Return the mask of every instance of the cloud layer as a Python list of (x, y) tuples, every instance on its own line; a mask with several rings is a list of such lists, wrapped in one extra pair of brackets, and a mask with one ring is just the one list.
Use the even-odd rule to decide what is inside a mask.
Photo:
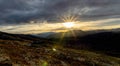
[(49, 21), (56, 20), (57, 16), (61, 14), (65, 14), (64, 15), (69, 12), (70, 12), (75, 15), (77, 15), (81, 18), (79, 19), (88, 20), (94, 20), (106, 18), (119, 18), (120, 16), (120, 6), (119, 8), (120, 4), (120, 0), (114, 0), (116, 1), (112, 0), (53, 0), (55, 1), (51, 0), (0, 0), (0, 23), (15, 23), (26, 22), (30, 20), (39, 19), (43, 18)]
[[(45, 32), (64, 32), (70, 29), (67, 29), (64, 25), (64, 23), (35, 23), (33, 24), (27, 24), (13, 25), (4, 26), (0, 26), (0, 30), (6, 32), (10, 33), (25, 34), (37, 34)], [(96, 21), (89, 21), (85, 22), (87, 21), (81, 22), (79, 21), (74, 23), (74, 27), (73, 25), (72, 29), (79, 30), (90, 30), (105, 29), (111, 29), (120, 28), (120, 24), (116, 23), (119, 22), (120, 22), (120, 19), (116, 18), (117, 19), (108, 19)]]
[[(95, 29), (105, 29), (120, 28), (120, 0), (0, 0), (0, 31), (3, 31), (13, 33), (37, 33), (49, 31), (63, 31), (64, 29), (62, 25), (61, 24), (62, 21), (58, 18), (61, 16), (71, 14), (78, 17), (78, 21), (75, 28), (76, 29), (90, 30)], [(35, 21), (33, 20), (38, 20), (39, 24), (38, 26), (38, 23), (32, 24), (30, 24), (30, 20), (31, 21)], [(48, 22), (48, 24), (43, 24), (43, 21), (40, 20), (47, 20)], [(15, 25), (10, 25), (13, 24)], [(31, 22), (32, 23), (34, 22)], [(32, 27), (34, 28), (31, 28)], [(29, 28), (31, 29), (28, 29)]]

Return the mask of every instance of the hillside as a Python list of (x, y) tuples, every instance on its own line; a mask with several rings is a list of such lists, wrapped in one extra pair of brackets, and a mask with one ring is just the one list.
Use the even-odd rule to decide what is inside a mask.
[[(2, 65), (4, 66), (6, 64), (8, 66), (18, 66), (16, 65), (25, 66), (35, 66), (33, 65), (40, 66), (74, 66), (72, 65), (79, 66), (81, 65), (86, 66), (95, 66), (93, 65), (98, 66), (119, 66), (120, 64), (120, 59), (118, 58), (112, 57), (102, 54), (100, 54), (88, 51), (82, 50), (77, 50), (70, 48), (58, 47), (56, 48), (52, 47), (40, 46), (36, 48), (34, 47), (24, 46), (16, 43), (14, 44), (0, 44), (0, 66)], [(21, 43), (23, 43), (22, 41)]]
[[(109, 55), (120, 57), (120, 44), (119, 46), (120, 42), (120, 32), (114, 32), (108, 31), (110, 32), (103, 32), (90, 34), (82, 36), (72, 37), (64, 38), (64, 40), (67, 46), (77, 48), (81, 48), (90, 50), (94, 50), (97, 51), (95, 50), (99, 51), (104, 52)], [(74, 47), (73, 45), (74, 42)]]
[[(29, 35), (20, 35), (14, 34), (2, 33), (0, 40), (0, 66), (120, 66), (120, 58), (109, 56), (104, 54), (98, 53), (91, 51), (84, 50), (78, 49), (74, 49), (73, 47), (69, 47), (63, 46), (59, 44), (52, 44), (55, 42), (49, 41), (49, 40), (36, 37), (31, 37), (32, 39), (27, 39), (25, 38), (29, 38)], [(7, 35), (3, 38), (2, 34)], [(31, 40), (33, 39), (38, 39), (37, 40)], [(7, 36), (7, 40), (5, 39)], [(20, 37), (23, 36), (25, 37)], [(12, 36), (12, 41), (11, 39)], [(74, 44), (73, 46), (75, 46)], [(9, 37), (11, 38), (8, 38)], [(40, 41), (41, 40), (43, 41)]]

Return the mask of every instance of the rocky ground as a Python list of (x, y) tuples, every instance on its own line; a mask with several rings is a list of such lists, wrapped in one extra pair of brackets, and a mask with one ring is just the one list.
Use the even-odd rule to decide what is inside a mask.
[(11, 41), (7, 41), (7, 44), (3, 43), (6, 41), (0, 41), (0, 66), (120, 66), (120, 58), (113, 57), (102, 54), (97, 53), (83, 50), (79, 50), (75, 49), (62, 47), (53, 45), (45, 46), (46, 45), (41, 45), (36, 47), (34, 46), (35, 47), (28, 45), (27, 46), (27, 42), (16, 41), (12, 42)]

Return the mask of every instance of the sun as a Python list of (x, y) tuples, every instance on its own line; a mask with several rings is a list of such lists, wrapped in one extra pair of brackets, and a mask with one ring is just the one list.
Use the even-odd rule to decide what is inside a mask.
[(62, 24), (67, 28), (71, 28), (74, 27), (74, 22), (66, 22)]
[(64, 15), (61, 17), (60, 17), (63, 22), (64, 22), (63, 25), (64, 27), (69, 28), (73, 28), (75, 25), (75, 23), (78, 18), (79, 17), (73, 16), (75, 15), (67, 14), (69, 15)]

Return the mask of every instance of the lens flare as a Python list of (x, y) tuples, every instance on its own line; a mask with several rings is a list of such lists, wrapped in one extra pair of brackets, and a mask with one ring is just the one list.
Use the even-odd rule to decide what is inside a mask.
[[(60, 19), (65, 23), (62, 23), (65, 28), (68, 28), (66, 30), (70, 31), (75, 38), (76, 40), (76, 36), (73, 30), (76, 28), (73, 28), (77, 26), (75, 26), (78, 18), (77, 16), (70, 14), (66, 14), (68, 15), (61, 16)], [(62, 41), (67, 33), (62, 32), (64, 33), (61, 35), (60, 43)]]
[(77, 19), (77, 17), (73, 15), (69, 14), (67, 15), (65, 15), (61, 17), (61, 19), (64, 23), (63, 22), (63, 26), (67, 28), (71, 28), (74, 27), (75, 23)]
[(60, 17), (61, 20), (65, 22), (75, 22), (78, 18), (78, 17), (71, 15), (67, 15)]
[(56, 48), (51, 49), (54, 51), (57, 51)]

